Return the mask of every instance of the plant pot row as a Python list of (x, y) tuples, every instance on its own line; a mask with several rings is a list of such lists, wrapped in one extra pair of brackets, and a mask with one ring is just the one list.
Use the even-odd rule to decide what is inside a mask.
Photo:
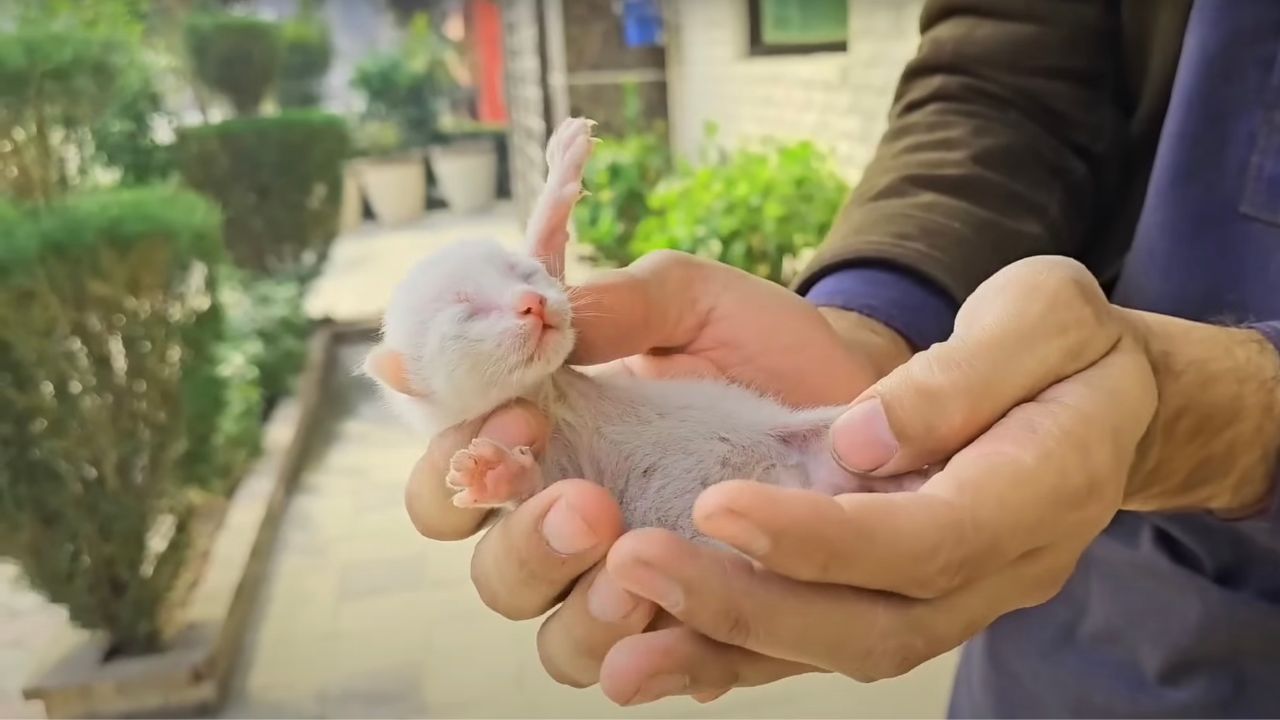
[(349, 229), (361, 223), (363, 211), (362, 198), (367, 201), (378, 223), (388, 225), (399, 225), (421, 218), (427, 210), (427, 161), (446, 205), (454, 212), (473, 213), (491, 206), (496, 199), (498, 188), (498, 150), (492, 138), (468, 138), (427, 147), (425, 151), (417, 150), (388, 155), (358, 157), (349, 163), (344, 184), (343, 229)]

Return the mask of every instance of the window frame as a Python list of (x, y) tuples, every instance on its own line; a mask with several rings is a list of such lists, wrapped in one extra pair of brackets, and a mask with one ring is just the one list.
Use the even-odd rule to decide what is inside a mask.
[(761, 0), (747, 0), (749, 35), (749, 55), (756, 56), (798, 55), (831, 52), (847, 52), (848, 46), (847, 27), (845, 40), (822, 43), (792, 44), (771, 44), (764, 41), (763, 37)]

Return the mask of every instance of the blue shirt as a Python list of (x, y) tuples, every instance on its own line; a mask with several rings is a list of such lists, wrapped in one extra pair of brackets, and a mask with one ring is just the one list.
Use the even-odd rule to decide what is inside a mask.
[[(1063, 592), (1046, 604), (1008, 614), (964, 647), (949, 713), (958, 717), (1280, 717), (1280, 501), (1260, 517), (1230, 523), (1204, 513), (1153, 514), (1121, 513), (1086, 552)], [(1193, 6), (1146, 200), (1131, 249), (1111, 299), (1119, 305), (1207, 322), (1253, 324), (1280, 349), (1280, 0), (1197, 0)], [(807, 294), (812, 302), (863, 312), (893, 327), (919, 349), (948, 336), (955, 305), (930, 282), (903, 269), (866, 264), (824, 277)]]

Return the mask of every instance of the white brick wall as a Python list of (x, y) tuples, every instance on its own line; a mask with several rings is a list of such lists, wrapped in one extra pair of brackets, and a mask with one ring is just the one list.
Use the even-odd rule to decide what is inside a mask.
[(848, 52), (769, 56), (749, 56), (747, 0), (668, 0), (666, 4), (668, 95), (672, 142), (677, 151), (693, 157), (701, 142), (705, 122), (717, 122), (724, 143), (732, 144), (764, 137), (815, 140), (834, 153), (841, 172), (854, 182), (869, 160), (882, 130), (902, 65), (914, 54), (918, 38), (917, 23), (922, 0), (850, 0)]

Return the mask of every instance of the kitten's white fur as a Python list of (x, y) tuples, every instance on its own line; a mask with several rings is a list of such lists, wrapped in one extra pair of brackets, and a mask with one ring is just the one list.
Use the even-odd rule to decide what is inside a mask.
[[(394, 293), (384, 321), (384, 345), (404, 355), (411, 384), (421, 392), (421, 397), (408, 396), (380, 384), (392, 405), (427, 438), (450, 426), (485, 415), (513, 398), (529, 399), (552, 419), (552, 434), (539, 462), (544, 478), (580, 477), (600, 482), (619, 500), (628, 527), (665, 527), (690, 538), (698, 537), (690, 512), (697, 495), (708, 485), (730, 479), (748, 479), (833, 493), (875, 488), (844, 472), (831, 458), (826, 430), (846, 406), (795, 410), (732, 382), (708, 379), (652, 380), (633, 377), (588, 375), (564, 365), (573, 344), (569, 299), (561, 283), (532, 257), (516, 254), (490, 241), (454, 243), (416, 264)], [(534, 289), (548, 299), (548, 315), (559, 329), (532, 358), (529, 337), (515, 314), (506, 311), (520, 292)], [(559, 166), (565, 153), (548, 150), (551, 173), (534, 221), (556, 214), (547, 209), (576, 201), (578, 177)], [(467, 307), (499, 308), (498, 312), (477, 314)]]

